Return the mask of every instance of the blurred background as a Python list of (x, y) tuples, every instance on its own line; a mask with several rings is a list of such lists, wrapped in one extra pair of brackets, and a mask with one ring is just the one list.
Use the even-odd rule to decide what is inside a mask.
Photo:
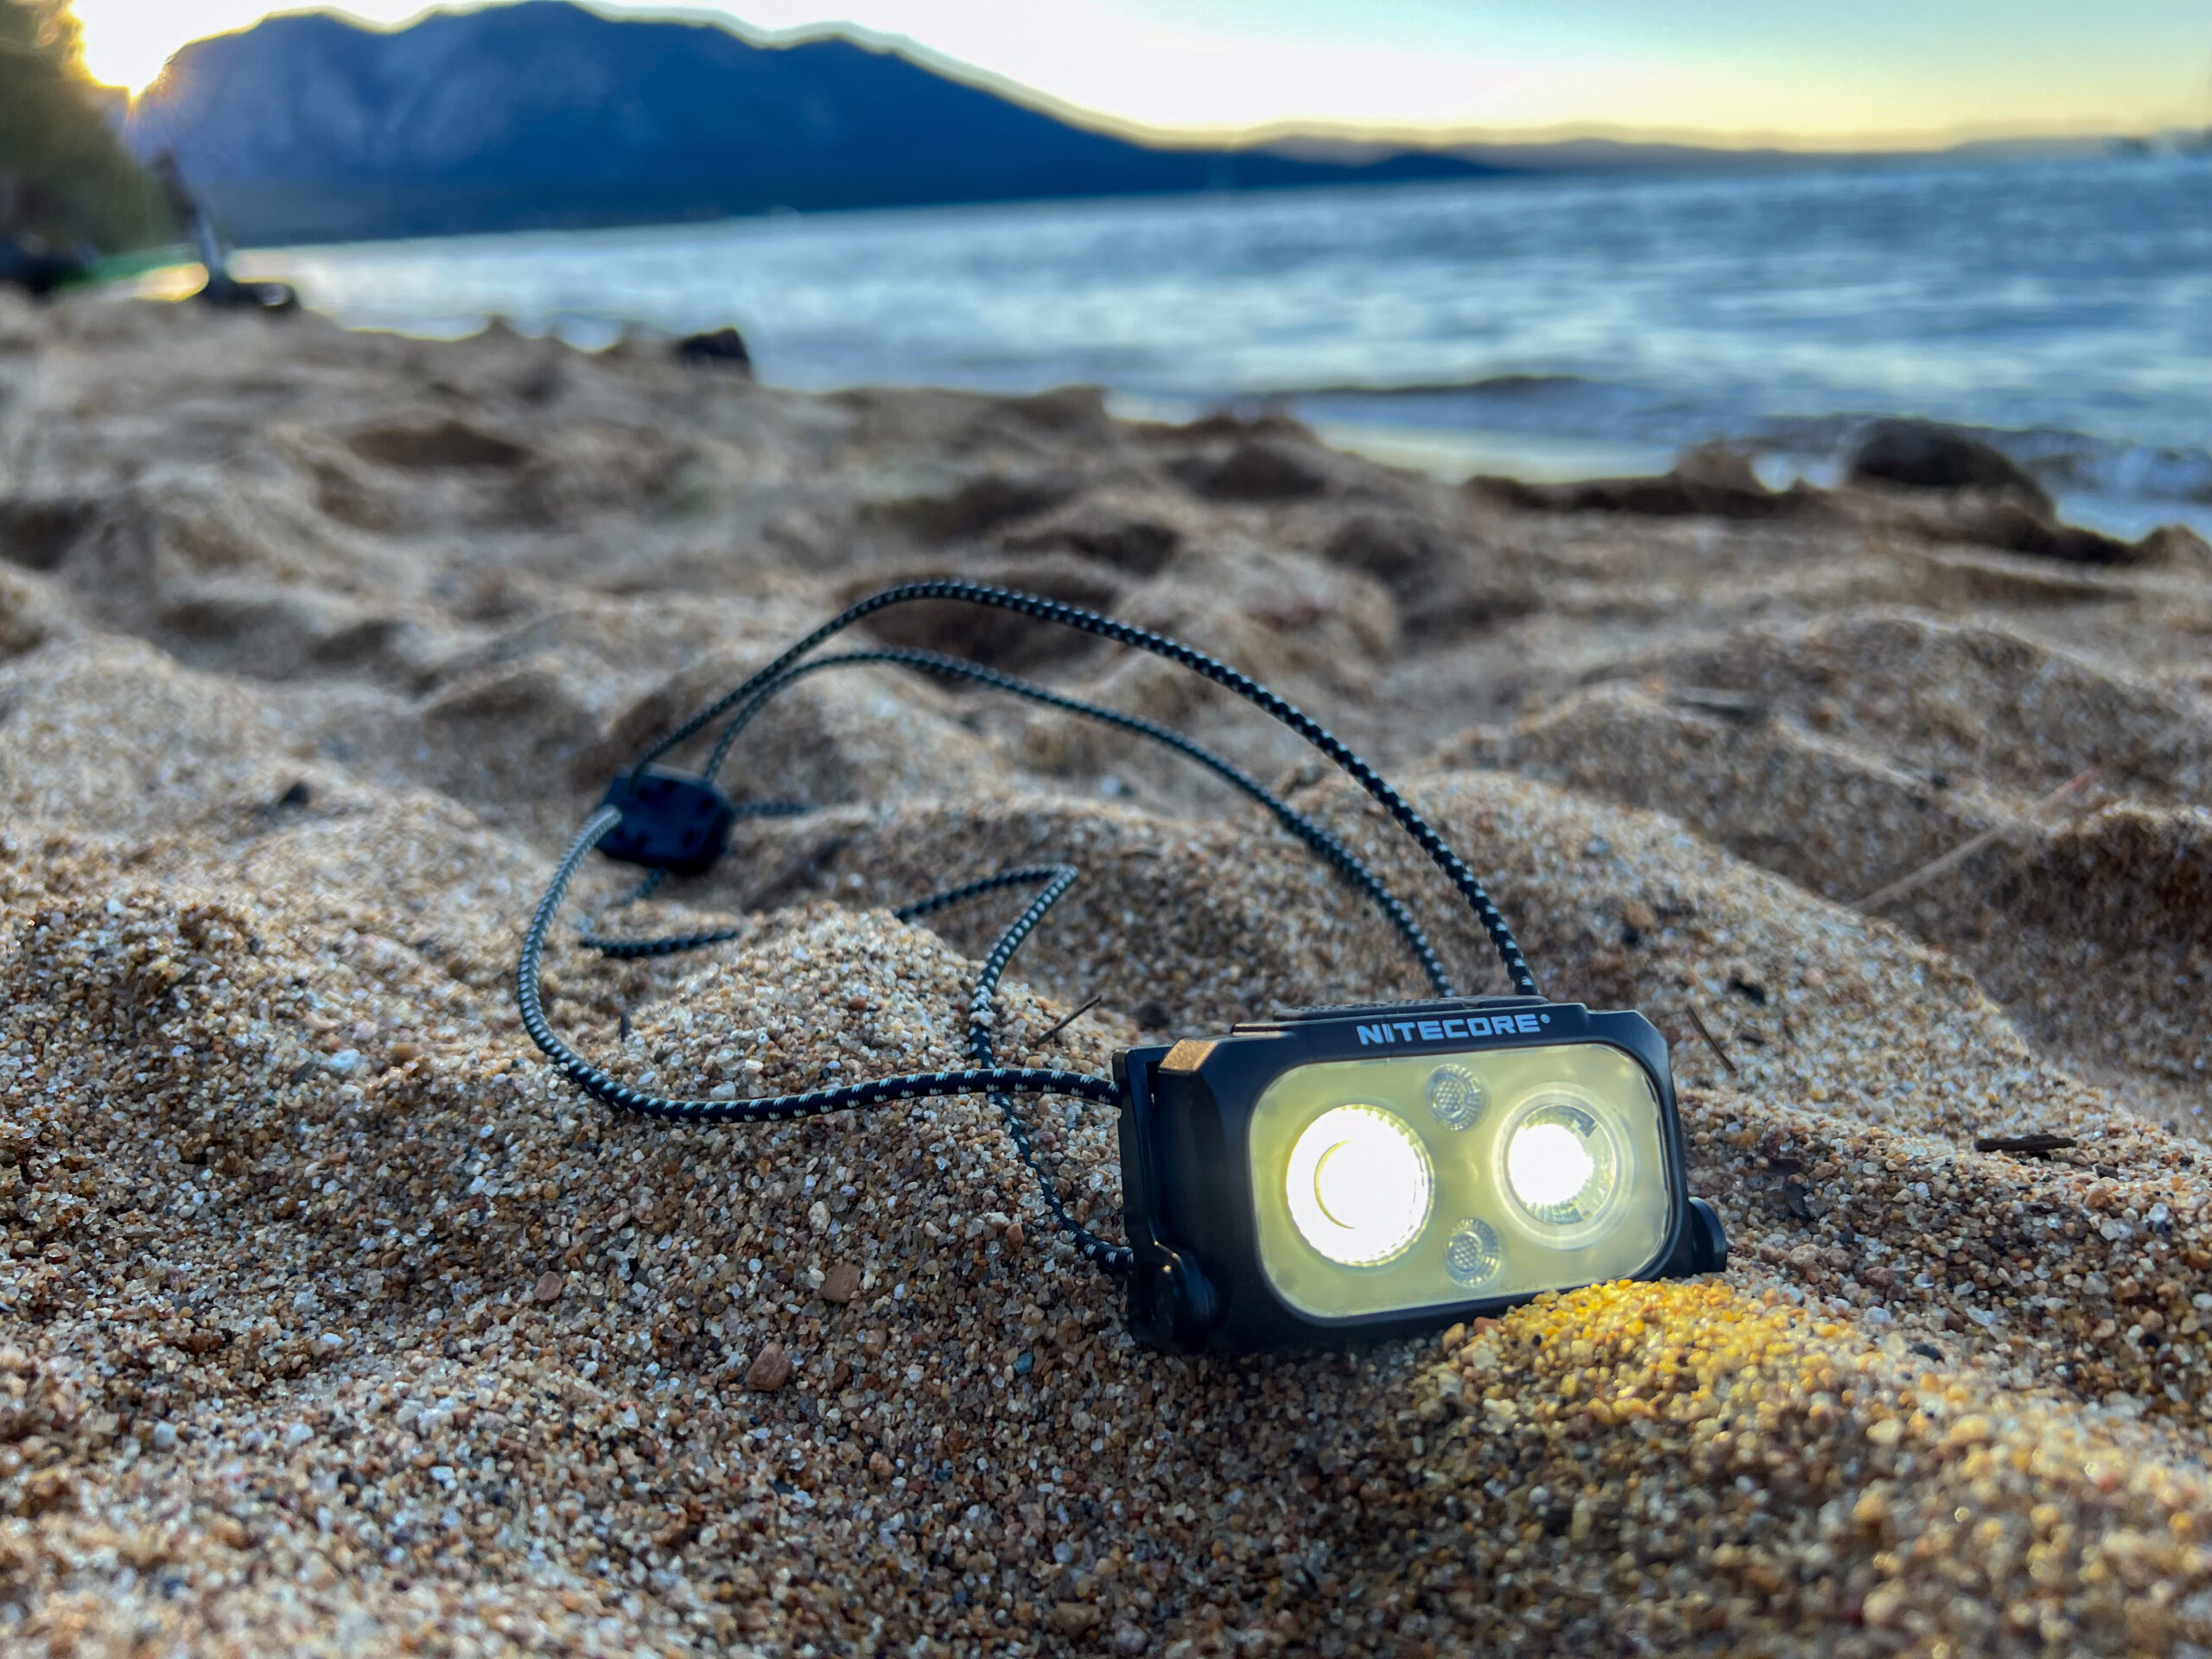
[(404, 3), (270, 16), (251, 0), (0, 0), (0, 281), (162, 293), (276, 278), (347, 325), (435, 336), (474, 333), (494, 317), (592, 347), (639, 327), (678, 336), (734, 326), (761, 378), (791, 385), (925, 382), (1016, 391), (1095, 382), (1130, 414), (1279, 406), (1354, 448), (1437, 470), (1555, 478), (1654, 469), (1690, 444), (1726, 439), (1770, 478), (1826, 477), (1872, 418), (1917, 414), (1971, 430), (2031, 470), (2074, 518), (2126, 535), (2175, 518), (2212, 527), (2212, 20), (2201, 0), (1876, 0), (1850, 7), (1742, 0), (1486, 5), (1459, 0), (869, 0), (827, 15), (804, 0), (689, 11), (550, 1), (420, 12)]

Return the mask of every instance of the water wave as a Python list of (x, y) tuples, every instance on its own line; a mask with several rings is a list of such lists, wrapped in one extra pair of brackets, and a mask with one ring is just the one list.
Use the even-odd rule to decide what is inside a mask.
[(677, 333), (736, 324), (766, 378), (798, 387), (929, 383), (1015, 392), (1082, 381), (1163, 407), (1246, 399), (1291, 404), (1319, 423), (1510, 452), (1617, 459), (1725, 437), (1792, 466), (1831, 467), (1867, 419), (1904, 413), (1960, 425), (2012, 454), (2059, 494), (2131, 505), (2212, 507), (2212, 217), (2204, 213), (2212, 157), (1863, 171), (1756, 177), (1551, 179), (1352, 191), (822, 215), (566, 235), (536, 234), (267, 253), (252, 268), (297, 282), (308, 302), (349, 322), (418, 333), (460, 333), (491, 315), (597, 346), (630, 321)]

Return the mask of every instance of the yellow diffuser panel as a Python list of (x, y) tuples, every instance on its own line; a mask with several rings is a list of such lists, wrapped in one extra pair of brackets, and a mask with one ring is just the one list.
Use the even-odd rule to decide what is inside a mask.
[(1659, 1100), (1644, 1071), (1616, 1048), (1585, 1043), (1317, 1063), (1288, 1071), (1262, 1093), (1250, 1121), (1249, 1145), (1262, 1265), (1278, 1295), (1308, 1317), (1342, 1319), (1516, 1296), (1633, 1275), (1651, 1268), (1667, 1243), (1671, 1220)]

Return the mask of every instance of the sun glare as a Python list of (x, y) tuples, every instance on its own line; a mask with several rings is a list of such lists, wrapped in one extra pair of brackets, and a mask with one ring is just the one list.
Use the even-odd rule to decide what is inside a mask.
[(93, 79), (103, 85), (125, 87), (135, 97), (157, 77), (170, 54), (187, 40), (207, 32), (236, 27), (251, 20), (246, 8), (239, 7), (236, 17), (198, 0), (75, 0), (73, 9), (82, 27), (83, 50), (86, 67)]
[[(2202, 104), (2202, 61), (2194, 35), (2173, 22), (2182, 0), (2119, 0), (2113, 15), (2092, 30), (2088, 0), (2058, 0), (2021, 10), (2016, 52), (1962, 76), (1959, 61), (1980, 41), (1964, 22), (1928, 22), (1899, 36), (1887, 54), (1863, 49), (1865, 31), (1852, 30), (1852, 51), (1830, 50), (1796, 27), (1742, 39), (1719, 0), (1691, 0), (1679, 29), (1599, 25), (1600, 0), (1579, 0), (1539, 14), (1473, 9), (1440, 19), (1414, 0), (1376, 0), (1372, 28), (1353, 29), (1328, 10), (1282, 0), (1273, 16), (1230, 18), (1236, 6), (1177, 10), (1152, 0), (1059, 0), (1042, 10), (1007, 0), (594, 0), (601, 10), (734, 15), (760, 30), (804, 29), (836, 16), (1108, 118), (1166, 130), (1236, 130), (1292, 124), (1378, 131), (1535, 132), (1599, 126), (1613, 131), (1883, 144), (1970, 130), (2115, 130), (2181, 118)], [(101, 81), (141, 92), (186, 41), (249, 27), (269, 11), (321, 6), (376, 25), (399, 25), (428, 9), (423, 0), (75, 0), (89, 69)], [(1910, 0), (1878, 0), (1885, 13), (1909, 10)]]
[(189, 41), (247, 28), (274, 10), (324, 9), (379, 23), (400, 22), (424, 10), (426, 0), (297, 0), (294, 5), (274, 5), (257, 0), (75, 0), (73, 8), (82, 26), (86, 65), (94, 79), (104, 85), (126, 87), (135, 98), (156, 79), (171, 54)]
[[(84, 53), (86, 67), (93, 79), (104, 86), (125, 87), (135, 98), (158, 75), (169, 49), (169, 43), (88, 26), (84, 35)], [(90, 7), (79, 7), (80, 11), (95, 10)]]

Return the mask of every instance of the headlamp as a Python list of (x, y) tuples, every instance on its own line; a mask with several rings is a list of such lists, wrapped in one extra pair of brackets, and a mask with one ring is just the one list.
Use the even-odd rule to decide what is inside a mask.
[(1166, 1349), (1244, 1351), (1405, 1333), (1499, 1311), (1545, 1290), (1714, 1270), (1726, 1263), (1726, 1239), (1712, 1206), (1688, 1195), (1676, 1105), (1662, 1038), (1643, 1017), (1528, 998), (1489, 998), (1313, 1011), (1235, 1027), (1226, 1037), (1129, 1050), (1116, 1058), (1125, 1220), (1135, 1260), (1128, 1287), (1130, 1324), (1140, 1341)]
[[(1183, 643), (1040, 596), (945, 579), (905, 584), (861, 600), (659, 740), (614, 780), (558, 864), (524, 934), (517, 965), (518, 1007), (529, 1037), (575, 1085), (618, 1110), (676, 1122), (760, 1122), (948, 1095), (982, 1094), (995, 1102), (1052, 1216), (1088, 1261), (1128, 1276), (1130, 1324), (1139, 1339), (1167, 1349), (1241, 1351), (1414, 1332), (1595, 1281), (1702, 1273), (1726, 1264), (1726, 1239), (1712, 1206), (1689, 1196), (1665, 1042), (1643, 1017), (1545, 1001), (1508, 925), (1475, 876), (1402, 795), (1313, 718), (1241, 673)], [(555, 1033), (544, 1004), (540, 958), (572, 880), (594, 851), (649, 870), (631, 901), (715, 863), (737, 817), (807, 810), (796, 803), (731, 802), (715, 780), (738, 736), (772, 699), (806, 675), (861, 665), (897, 666), (994, 689), (1148, 739), (1198, 765), (1264, 809), (1393, 928), (1440, 1000), (1312, 1012), (1116, 1056), (1112, 1076), (997, 1062), (990, 1007), (1007, 962), (1079, 874), (1060, 864), (1004, 870), (912, 902), (893, 913), (909, 921), (1010, 889), (1036, 893), (982, 962), (969, 1001), (969, 1066), (745, 1099), (664, 1097), (609, 1075)], [(837, 633), (895, 605), (950, 601), (1066, 626), (1179, 664), (1277, 719), (1343, 769), (1426, 854), (1488, 935), (1517, 995), (1465, 1000), (1407, 905), (1339, 838), (1221, 756), (1161, 726), (955, 658), (899, 648), (813, 655)], [(1055, 1095), (1117, 1107), (1128, 1244), (1100, 1238), (1072, 1217), (1034, 1154), (1014, 1101), (1020, 1095)], [(705, 947), (736, 936), (720, 929), (651, 939), (583, 931), (579, 942), (613, 957), (656, 957)], [(719, 722), (722, 729), (697, 774), (669, 771), (661, 758)]]

